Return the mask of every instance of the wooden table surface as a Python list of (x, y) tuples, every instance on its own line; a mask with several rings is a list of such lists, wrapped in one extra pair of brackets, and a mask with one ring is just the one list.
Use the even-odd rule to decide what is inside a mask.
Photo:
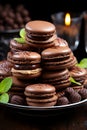
[(4, 107), (0, 107), (0, 130), (87, 130), (87, 103), (85, 103), (85, 104), (75, 108), (69, 109), (69, 111), (66, 111), (55, 116), (50, 117), (46, 116), (48, 117), (39, 117), (39, 118), (37, 117), (33, 118), (35, 117), (24, 116), (19, 114), (14, 111), (16, 110), (10, 111), (11, 110)]

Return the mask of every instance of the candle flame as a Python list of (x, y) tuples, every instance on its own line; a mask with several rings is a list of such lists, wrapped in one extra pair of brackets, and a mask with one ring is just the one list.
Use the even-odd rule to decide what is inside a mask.
[(71, 24), (71, 20), (70, 15), (69, 13), (66, 13), (65, 18), (65, 25), (69, 26)]

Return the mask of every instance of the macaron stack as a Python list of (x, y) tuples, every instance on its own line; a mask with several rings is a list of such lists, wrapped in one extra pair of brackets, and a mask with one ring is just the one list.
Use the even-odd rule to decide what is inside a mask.
[(29, 22), (25, 25), (26, 35), (26, 40), (29, 45), (30, 45), (32, 51), (33, 50), (38, 51), (39, 53), (46, 48), (52, 47), (54, 45), (54, 41), (57, 37), (56, 33), (56, 29), (54, 25), (52, 23), (45, 21), (38, 20), (34, 20), (34, 21)]
[(54, 85), (57, 91), (59, 91), (68, 87), (69, 85), (70, 87), (71, 82), (70, 81), (70, 77), (69, 70), (67, 69), (61, 69), (63, 70), (59, 70), (51, 71), (53, 70), (49, 71), (43, 71), (42, 76), (42, 82), (44, 83), (48, 83)]
[(64, 89), (70, 86), (71, 82), (70, 81), (70, 71), (69, 73), (70, 68), (72, 68), (77, 62), (77, 61), (73, 53), (69, 47), (67, 42), (64, 40), (60, 38), (57, 38), (55, 41), (55, 43), (54, 47), (49, 48), (45, 49), (41, 52), (42, 62), (43, 69), (42, 80), (45, 84), (46, 83), (48, 82), (55, 86), (57, 90), (58, 91), (62, 89)]
[(25, 92), (24, 92), (26, 96), (26, 100), (28, 105), (33, 106), (46, 107), (50, 106), (54, 106), (57, 102), (57, 98), (56, 91), (55, 87), (49, 84), (45, 84), (39, 83), (40, 84), (36, 84), (30, 85), (25, 88)]
[(13, 76), (17, 77), (19, 79), (23, 79), (21, 80), (26, 79), (24, 80), (29, 79), (27, 80), (32, 79), (39, 77), (41, 74), (41, 72), (42, 70), (40, 65), (41, 59), (40, 53), (39, 55), (37, 52), (22, 51), (24, 52), (21, 51), (19, 52), (15, 52), (12, 56), (10, 60), (14, 65), (13, 69), (12, 67), (12, 72)]
[(19, 51), (12, 54), (11, 52), (7, 52), (10, 53), (8, 59), (13, 65), (13, 67), (11, 68), (13, 83), (12, 89), (11, 87), (10, 91), (10, 95), (17, 95), (24, 96), (24, 91), (25, 87), (33, 82), (35, 82), (36, 78), (38, 78), (41, 74), (41, 72), (42, 70), (40, 65), (41, 59), (40, 53), (39, 55), (37, 52), (23, 51)]
[[(10, 102), (12, 103), (21, 104), (25, 102), (24, 104), (31, 106), (47, 107), (51, 106), (68, 104), (80, 101), (86, 98), (87, 91), (86, 87), (84, 88), (85, 87), (87, 83), (85, 83), (86, 77), (87, 74), (85, 70), (80, 68), (76, 66), (77, 62), (77, 60), (73, 53), (69, 47), (68, 43), (64, 39), (57, 37), (55, 26), (51, 23), (47, 21), (37, 20), (32, 20), (34, 21), (29, 21), (25, 26), (25, 43), (27, 44), (23, 44), (19, 43), (13, 39), (10, 42), (10, 46), (11, 50), (12, 51), (8, 52), (7, 59), (13, 66), (12, 66), (11, 70), (13, 82), (13, 85), (9, 92), (9, 93), (13, 95), (11, 98)], [(70, 79), (71, 77), (75, 79), (74, 86), (73, 86), (71, 81)], [(80, 89), (77, 91), (76, 87)]]

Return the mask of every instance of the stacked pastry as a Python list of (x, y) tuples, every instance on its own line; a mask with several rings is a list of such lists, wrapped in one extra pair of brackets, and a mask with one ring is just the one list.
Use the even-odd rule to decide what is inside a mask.
[[(46, 48), (48, 49), (43, 50), (41, 54), (42, 58), (43, 71), (42, 78), (43, 82), (44, 82), (48, 83), (47, 82), (51, 83), (55, 86), (57, 90), (60, 90), (68, 87), (69, 85), (70, 87), (70, 76), (69, 69), (76, 65), (77, 61), (71, 50), (67, 44), (65, 45), (66, 44), (62, 45), (64, 44), (61, 45), (62, 42), (63, 44), (63, 40), (58, 43), (59, 45), (60, 46), (55, 46), (51, 48)], [(58, 42), (57, 40), (56, 42)]]
[(36, 84), (30, 85), (25, 88), (25, 92), (24, 92), (26, 96), (26, 100), (28, 105), (32, 106), (36, 106), (43, 107), (44, 106), (45, 107), (50, 106), (54, 106), (56, 104), (57, 100), (56, 90), (55, 87), (50, 84), (46, 84), (38, 83), (40, 84)]
[(54, 46), (54, 40), (57, 38), (55, 26), (51, 23), (46, 21), (36, 20), (34, 21), (29, 22), (25, 25), (26, 35), (26, 40), (27, 42), (30, 46), (31, 50), (38, 51), (39, 53), (46, 48)]
[[(41, 72), (42, 70), (40, 65), (41, 59), (40, 53), (39, 55), (37, 52), (23, 51), (19, 51), (17, 52), (11, 53), (10, 51), (8, 54), (8, 59), (7, 57), (8, 61), (10, 61), (13, 65), (13, 66), (11, 70), (12, 73), (13, 85), (10, 91), (10, 94), (16, 94), (16, 93), (13, 92), (17, 92), (17, 94), (18, 95), (25, 95), (24, 94), (24, 90), (26, 85), (30, 84), (37, 78), (41, 75)], [(19, 90), (19, 94), (18, 94), (18, 90)], [(10, 56), (9, 54), (10, 52)], [(15, 83), (14, 81), (15, 79)]]
[[(25, 25), (26, 34), (26, 38), (27, 44), (29, 44), (32, 50), (38, 51), (41, 55), (41, 64), (42, 70), (41, 79), (41, 83), (45, 84), (49, 84), (53, 85), (56, 89), (56, 90), (58, 97), (58, 102), (62, 96), (63, 101), (64, 100), (68, 99), (67, 100), (66, 104), (70, 103), (71, 102), (76, 102), (81, 100), (80, 96), (77, 92), (75, 88), (77, 87), (73, 85), (75, 87), (72, 87), (72, 85), (71, 80), (70, 82), (70, 77), (72, 77), (74, 78), (73, 74), (71, 73), (73, 69), (76, 65), (77, 64), (77, 60), (72, 51), (69, 47), (67, 42), (65, 40), (58, 37), (55, 37), (56, 35), (55, 27), (51, 23), (43, 21), (31, 21)], [(80, 79), (81, 78), (82, 78), (81, 82), (82, 81), (80, 86), (78, 85), (77, 84), (78, 88), (82, 88), (83, 84), (83, 83), (85, 80), (85, 74), (86, 74), (82, 68), (82, 71), (84, 76), (84, 80), (81, 75), (82, 74), (78, 74)], [(74, 99), (73, 101), (69, 100), (68, 101), (69, 96), (68, 98), (65, 93), (67, 93), (68, 90), (66, 89), (71, 86), (73, 90), (69, 91), (69, 93), (72, 93), (71, 96), (72, 99)], [(78, 75), (76, 80), (76, 78), (74, 79), (78, 82), (81, 80), (78, 80)], [(26, 93), (25, 91), (25, 96), (27, 96)], [(64, 101), (61, 103), (65, 104)], [(61, 94), (59, 93), (63, 93), (63, 95)], [(63, 98), (63, 96), (64, 96), (66, 97)], [(76, 97), (74, 96), (75, 94), (76, 96)], [(59, 103), (56, 104), (59, 105)], [(79, 71), (81, 71), (80, 69)], [(29, 102), (28, 103), (29, 105)]]
[[(62, 105), (77, 102), (82, 100), (83, 99), (87, 98), (87, 90), (85, 86), (86, 86), (87, 82), (85, 84), (86, 77), (86, 73), (85, 69), (80, 68), (76, 66), (77, 62), (77, 60), (72, 51), (69, 47), (67, 42), (65, 40), (58, 37), (57, 36), (55, 27), (52, 23), (45, 21), (37, 20), (36, 20), (28, 22), (25, 26), (25, 44), (18, 43), (18, 42), (13, 39), (11, 40), (10, 45), (11, 50), (12, 51), (8, 52), (7, 59), (13, 65), (11, 69), (12, 77), (13, 81), (13, 85), (10, 91), (13, 95), (10, 101), (11, 103), (20, 104), (21, 104), (24, 98), (25, 100), (26, 105), (34, 106), (38, 106), (42, 107), (47, 106)], [(77, 84), (71, 82), (71, 77), (75, 79), (77, 83)]]

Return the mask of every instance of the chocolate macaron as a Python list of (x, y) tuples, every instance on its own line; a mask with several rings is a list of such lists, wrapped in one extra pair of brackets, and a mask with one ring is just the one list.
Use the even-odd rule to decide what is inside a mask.
[(55, 43), (54, 46), (57, 47), (67, 47), (68, 46), (68, 42), (62, 38), (61, 37), (57, 37), (57, 39), (53, 42)]
[(12, 75), (11, 70), (13, 66), (13, 64), (12, 64), (6, 60), (2, 60), (4, 61), (0, 61), (0, 81), (4, 79), (4, 78)]
[(30, 84), (30, 82), (28, 81), (23, 80), (16, 78), (18, 77), (12, 76), (11, 75), (12, 81), (12, 86), (10, 90), (9, 89), (9, 94), (12, 95), (17, 95), (24, 96), (24, 91), (26, 86)]
[(54, 106), (56, 104), (57, 100), (56, 91), (55, 87), (49, 84), (45, 84), (40, 83), (36, 84), (29, 85), (25, 88), (25, 92), (24, 93), (26, 97), (26, 99), (27, 105), (41, 107), (45, 107)]
[(43, 71), (42, 74), (42, 82), (45, 83), (52, 84), (54, 87), (55, 85), (55, 87), (57, 91), (62, 90), (70, 86), (71, 82), (70, 84), (70, 75), (68, 69), (62, 69), (64, 70), (54, 71)]
[(17, 51), (29, 51), (30, 50), (29, 45), (30, 44), (24, 43), (20, 43), (13, 39), (11, 39), (10, 42), (10, 48), (12, 53), (13, 51), (13, 53)]
[(63, 47), (61, 46), (58, 47), (48, 48), (42, 51), (41, 56), (42, 56), (42, 60), (43, 68), (49, 70), (58, 70), (67, 68), (71, 68), (73, 66), (77, 63), (77, 61), (73, 54), (71, 50), (68, 46)]
[(41, 72), (42, 70), (40, 65), (41, 61), (41, 55), (36, 52), (22, 51), (18, 52), (16, 52), (13, 54), (9, 53), (12, 55), (8, 57), (11, 57), (9, 58), (10, 60), (14, 65), (14, 66), (11, 71), (12, 71), (12, 75), (20, 79), (31, 79), (39, 77), (41, 74)]
[(35, 49), (36, 47), (38, 50), (38, 47), (40, 51), (44, 49), (45, 48), (52, 47), (54, 44), (54, 40), (55, 40), (57, 36), (56, 34), (56, 30), (54, 24), (51, 23), (51, 22), (40, 20), (34, 20), (29, 22), (25, 25), (26, 35), (26, 40), (28, 44), (29, 44), (31, 48)]
[(72, 76), (75, 80), (83, 85), (86, 79), (86, 70), (83, 68), (77, 67), (79, 66), (75, 66), (71, 68), (69, 72), (70, 72), (71, 78)]

